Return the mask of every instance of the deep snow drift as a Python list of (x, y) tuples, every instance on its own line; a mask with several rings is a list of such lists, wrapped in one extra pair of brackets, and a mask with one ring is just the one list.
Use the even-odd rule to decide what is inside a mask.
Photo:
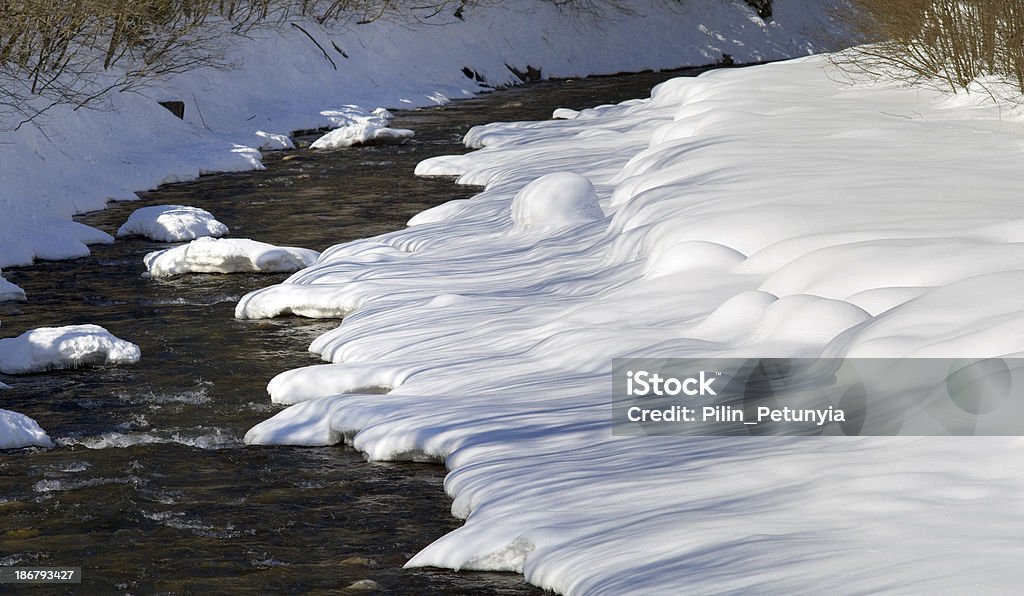
[[(239, 317), (348, 316), (310, 347), (330, 363), (282, 373), (268, 386), (275, 402), (296, 404), (247, 433), (250, 443), (330, 444), (347, 439), (371, 458), (443, 460), (451, 471), (445, 485), (465, 525), (423, 550), (408, 564), (523, 572), (536, 585), (571, 594), (771, 592), (1014, 592), (1021, 583), (1024, 471), (1020, 438), (753, 438), (613, 437), (610, 426), (612, 357), (787, 356), (988, 357), (1024, 353), (1024, 218), (1021, 120), (997, 106), (978, 105), (983, 98), (842, 82), (819, 57), (675, 80), (657, 87), (651, 99), (560, 114), (563, 120), (478, 126), (465, 137), (479, 152), (426, 160), (418, 173), (461, 176), (460, 183), (487, 185), (482, 195), (433, 208), (413, 219), (405, 230), (329, 248), (317, 263), (281, 284), (248, 294), (235, 309)], [(370, 395), (367, 387), (392, 388), (389, 396)]]

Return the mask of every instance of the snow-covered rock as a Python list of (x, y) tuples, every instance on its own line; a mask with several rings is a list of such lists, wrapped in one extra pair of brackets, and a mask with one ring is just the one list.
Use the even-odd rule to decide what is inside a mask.
[(142, 354), (137, 345), (116, 337), (98, 325), (72, 325), (63, 327), (41, 328), (28, 331), (17, 337), (0, 339), (0, 372), (7, 374), (22, 374), (54, 369), (75, 368), (88, 365), (127, 364), (138, 362)]
[(117, 232), (117, 237), (142, 236), (158, 242), (179, 242), (192, 240), (203, 237), (221, 237), (229, 232), (228, 227), (219, 221), (209, 212), (200, 208), (178, 205), (155, 205), (135, 210)]
[(32, 446), (45, 447), (52, 447), (53, 443), (45, 431), (31, 418), (22, 414), (0, 408), (0, 449), (12, 449)]
[(292, 247), (281, 247), (248, 239), (224, 239), (201, 238), (184, 245), (147, 254), (143, 260), (150, 275), (156, 277), (167, 277), (189, 273), (286, 272), (295, 272), (315, 262), (320, 254), (315, 250)]
[(368, 143), (400, 143), (414, 136), (414, 132), (407, 129), (395, 129), (387, 127), (393, 117), (387, 109), (379, 108), (369, 112), (356, 105), (349, 105), (337, 110), (324, 111), (320, 113), (329, 119), (336, 128), (322, 136), (310, 146), (314, 149), (334, 149)]
[(294, 143), (288, 135), (270, 133), (263, 131), (258, 131), (254, 134), (257, 138), (257, 147), (262, 151), (274, 151), (291, 149), (295, 148)]
[(15, 284), (11, 283), (2, 276), (2, 272), (0, 272), (0, 302), (9, 301), (22, 301), (26, 299), (24, 290)]

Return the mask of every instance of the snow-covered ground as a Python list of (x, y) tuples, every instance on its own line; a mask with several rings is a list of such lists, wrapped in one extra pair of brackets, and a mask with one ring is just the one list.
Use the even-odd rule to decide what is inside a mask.
[[(424, 175), (460, 175), (461, 183), (486, 185), (483, 194), (426, 211), (405, 230), (329, 248), (314, 266), (240, 300), (236, 316), (254, 318), (290, 313), (347, 318), (310, 347), (331, 363), (282, 373), (268, 386), (274, 401), (295, 404), (247, 433), (250, 443), (328, 444), (348, 440), (374, 460), (443, 460), (454, 513), (467, 523), (420, 552), (408, 565), (523, 572), (531, 583), (570, 594), (781, 593), (1013, 593), (1024, 579), (1022, 439), (1005, 437), (847, 438), (614, 437), (611, 427), (612, 358), (709, 356), (992, 357), (1024, 353), (1024, 215), (1023, 120), (1004, 107), (983, 104), (984, 95), (958, 96), (845, 81), (817, 57), (667, 82), (651, 98), (560, 115), (571, 119), (477, 126), (465, 140), (479, 152), (427, 160), (417, 170)], [(359, 393), (370, 387), (392, 389), (387, 396)]]

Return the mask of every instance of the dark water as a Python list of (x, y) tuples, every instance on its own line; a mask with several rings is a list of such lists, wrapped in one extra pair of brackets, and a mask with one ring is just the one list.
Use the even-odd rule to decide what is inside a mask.
[[(339, 322), (288, 318), (266, 321), (239, 321), (233, 318), (234, 302), (248, 291), (283, 280), (285, 275), (194, 275), (162, 280), (141, 277), (143, 254), (167, 246), (135, 238), (95, 248), (89, 258), (5, 270), (5, 276), (26, 290), (29, 302), (0, 304), (0, 337), (10, 337), (35, 327), (95, 323), (142, 347), (143, 360), (134, 366), (0, 377), (13, 388), (0, 394), (0, 407), (33, 416), (58, 444), (57, 449), (0, 451), (0, 566), (82, 566), (84, 579), (80, 586), (21, 588), (32, 593), (278, 593), (339, 592), (358, 580), (372, 580), (385, 593), (521, 594), (541, 593), (518, 575), (401, 569), (404, 562), (434, 539), (458, 526), (442, 488), (444, 469), (433, 465), (367, 463), (352, 448), (245, 447), (240, 440), (247, 429), (276, 412), (265, 393), (266, 383), (278, 372), (319, 362), (305, 351), (310, 341)], [(336, 243), (396, 229), (421, 210), (475, 192), (445, 180), (414, 178), (414, 165), (430, 156), (465, 152), (459, 140), (472, 125), (499, 120), (546, 119), (555, 107), (583, 108), (647, 95), (652, 85), (688, 71), (536, 83), (430, 109), (397, 113), (393, 126), (415, 129), (416, 139), (402, 146), (361, 147), (321, 153), (304, 149), (316, 136), (298, 138), (300, 150), (266, 155), (266, 171), (209, 176), (144, 194), (141, 202), (119, 203), (79, 220), (113, 233), (135, 208), (153, 204), (176, 203), (205, 208), (231, 227), (231, 236), (321, 250)]]

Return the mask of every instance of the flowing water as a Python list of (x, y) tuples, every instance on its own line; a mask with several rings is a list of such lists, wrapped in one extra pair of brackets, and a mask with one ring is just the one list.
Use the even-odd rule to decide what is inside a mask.
[[(265, 394), (266, 383), (278, 372), (320, 362), (304, 350), (313, 339), (339, 322), (291, 318), (244, 322), (233, 318), (234, 303), (248, 291), (281, 281), (285, 275), (191, 275), (168, 279), (144, 278), (143, 254), (166, 246), (140, 239), (119, 240), (111, 246), (94, 246), (91, 257), (6, 270), (4, 275), (27, 291), (29, 302), (0, 304), (0, 337), (10, 337), (35, 327), (95, 323), (140, 346), (144, 357), (137, 365), (0, 377), (13, 388), (0, 393), (0, 407), (32, 415), (57, 443), (57, 448), (0, 451), (0, 566), (82, 566), (82, 585), (21, 587), (32, 593), (296, 593), (345, 591), (353, 582), (387, 593), (540, 594), (518, 575), (401, 568), (414, 553), (461, 523), (450, 516), (441, 466), (409, 463), (368, 463), (351, 448), (245, 447), (240, 439), (248, 428), (278, 411)], [(265, 171), (207, 176), (142, 194), (142, 201), (116, 204), (79, 220), (112, 233), (139, 206), (170, 203), (206, 208), (231, 227), (231, 236), (321, 250), (333, 244), (400, 228), (413, 214), (451, 199), (471, 196), (475, 189), (453, 185), (450, 180), (416, 178), (412, 173), (416, 163), (430, 156), (466, 152), (459, 139), (473, 125), (499, 120), (546, 119), (555, 107), (581, 108), (647, 95), (652, 85), (675, 76), (696, 74), (692, 70), (538, 83), (500, 91), (440, 107), (397, 113), (393, 126), (415, 129), (417, 137), (405, 145), (360, 147), (327, 152), (306, 150), (315, 135), (296, 138), (299, 150), (265, 155)]]

